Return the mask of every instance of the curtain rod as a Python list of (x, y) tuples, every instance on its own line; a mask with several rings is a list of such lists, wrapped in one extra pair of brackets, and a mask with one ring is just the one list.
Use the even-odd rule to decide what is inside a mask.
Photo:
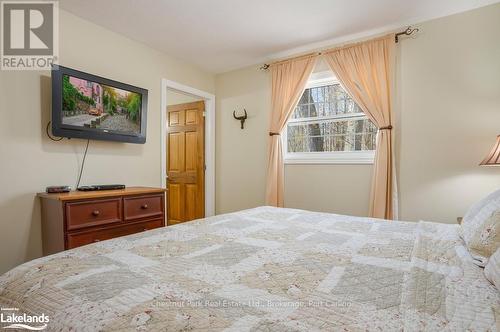
[[(411, 35), (416, 32), (420, 32), (418, 28), (413, 28), (410, 26), (408, 26), (406, 30), (400, 32), (395, 34), (394, 36), (395, 40), (395, 43), (398, 43), (399, 41), (400, 36), (407, 36)], [(271, 64), (265, 63), (259, 69), (264, 71), (269, 69), (270, 65)], [(315, 52), (320, 55), (324, 52)], [(282, 60), (285, 61), (287, 60)]]
[(401, 32), (395, 34), (395, 43), (398, 43), (399, 41), (399, 36), (405, 35), (407, 36), (411, 35), (416, 32), (419, 32), (419, 29), (417, 28), (412, 28), (410, 25), (407, 29)]

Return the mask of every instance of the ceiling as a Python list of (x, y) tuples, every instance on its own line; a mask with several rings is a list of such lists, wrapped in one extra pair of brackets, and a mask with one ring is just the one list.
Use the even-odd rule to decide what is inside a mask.
[(499, 0), (316, 0), (105, 0), (60, 0), (60, 7), (78, 16), (211, 72), (218, 73), (326, 46), (424, 21), (430, 19), (449, 15), (498, 2)]

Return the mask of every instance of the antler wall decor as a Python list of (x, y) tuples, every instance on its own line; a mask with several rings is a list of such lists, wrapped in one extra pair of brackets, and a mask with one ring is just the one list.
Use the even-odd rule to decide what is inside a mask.
[(244, 129), (244, 125), (245, 121), (247, 118), (247, 113), (245, 108), (244, 111), (244, 115), (242, 116), (236, 116), (236, 111), (233, 111), (233, 116), (235, 119), (240, 121), (241, 123), (241, 129)]

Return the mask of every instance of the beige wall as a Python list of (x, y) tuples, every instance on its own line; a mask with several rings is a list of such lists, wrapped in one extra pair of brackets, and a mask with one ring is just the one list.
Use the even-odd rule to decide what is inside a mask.
[[(269, 115), (270, 84), (268, 75), (252, 67), (218, 76), (216, 83), (217, 90), (216, 103), (217, 114), (216, 119), (216, 212), (221, 213), (264, 205), (267, 138)], [(233, 110), (240, 114), (243, 112), (243, 108), (247, 109), (248, 117), (245, 123), (245, 129), (241, 130), (239, 121), (233, 118)]]
[[(0, 273), (27, 260), (41, 255), (40, 205), (34, 195), (49, 185), (75, 185), (79, 166), (86, 141), (76, 139), (53, 142), (45, 136), (45, 127), (49, 119), (51, 105), (50, 88), (50, 73), (37, 71), (11, 72), (0, 71), (0, 185)], [(147, 144), (141, 145), (92, 141), (90, 147), (82, 184), (103, 183), (124, 183), (128, 185), (160, 186), (160, 96), (161, 78), (166, 78), (213, 93), (215, 84), (214, 76), (161, 53), (83, 20), (66, 12), (60, 11), (60, 58), (63, 65), (146, 88), (149, 92)]]
[(167, 90), (167, 106), (180, 104), (193, 102), (202, 100), (202, 98), (197, 97), (179, 92), (172, 90)]
[(372, 169), (372, 165), (285, 165), (285, 206), (288, 207), (317, 211), (360, 216), (366, 216), (369, 208), (369, 192)]
[[(406, 39), (399, 44), (397, 110), (398, 165), (400, 190), (400, 218), (406, 220), (424, 219), (452, 223), (457, 216), (462, 216), (469, 205), (500, 186), (500, 168), (477, 166), (494, 142), (496, 134), (500, 133), (500, 4), (420, 24), (421, 32), (415, 39)], [(217, 212), (225, 212), (264, 204), (267, 133), (270, 107), (269, 75), (261, 72), (255, 66), (217, 76), (216, 83), (218, 120), (217, 155)], [(372, 165), (285, 165), (285, 206), (355, 215), (367, 215), (370, 183)], [(248, 129), (241, 131), (231, 115), (232, 109), (244, 107), (249, 111)]]
[(400, 94), (401, 111), (399, 140), (400, 144), (399, 163), (401, 203), (401, 218), (412, 220), (423, 219), (454, 223), (456, 217), (463, 215), (469, 205), (488, 193), (500, 187), (500, 167), (479, 167), (478, 163), (485, 157), (500, 132), (500, 4), (421, 24), (422, 32), (415, 40), (406, 40), (401, 43)]

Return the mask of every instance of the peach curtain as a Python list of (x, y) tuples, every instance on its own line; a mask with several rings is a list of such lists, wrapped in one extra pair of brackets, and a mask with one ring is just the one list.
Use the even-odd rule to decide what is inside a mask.
[(296, 106), (304, 90), (309, 77), (314, 67), (318, 54), (314, 54), (278, 63), (272, 64), (270, 68), (272, 76), (272, 107), (269, 137), (268, 164), (267, 172), (266, 203), (271, 206), (284, 207), (284, 175), (283, 152), (282, 141), (280, 135), (284, 128), (289, 117)]
[(394, 179), (392, 130), (393, 128), (391, 102), (392, 75), (394, 66), (394, 35), (389, 35), (384, 37), (325, 52), (324, 56), (330, 67), (349, 94), (365, 113), (379, 129), (377, 136), (377, 143), (371, 192), (370, 211), (370, 216), (378, 218), (393, 219), (393, 192)]

